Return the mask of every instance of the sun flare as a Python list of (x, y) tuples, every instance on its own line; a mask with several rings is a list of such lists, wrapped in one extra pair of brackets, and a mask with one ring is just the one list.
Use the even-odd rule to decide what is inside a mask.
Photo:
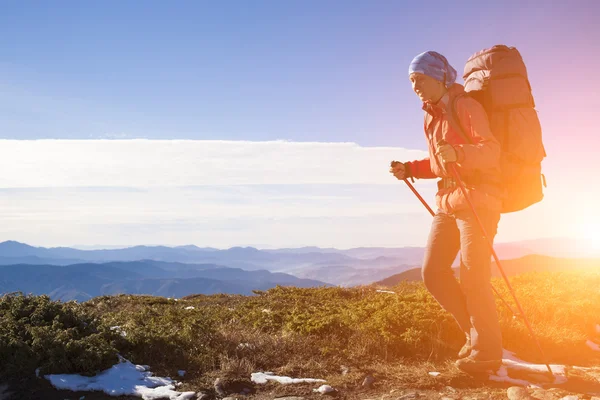
[(600, 254), (600, 223), (589, 222), (581, 226), (580, 231), (580, 236), (582, 243), (582, 249), (588, 253)]

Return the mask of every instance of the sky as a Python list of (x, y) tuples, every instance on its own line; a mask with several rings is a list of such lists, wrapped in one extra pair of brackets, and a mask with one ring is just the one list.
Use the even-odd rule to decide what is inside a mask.
[[(548, 184), (543, 202), (518, 213), (502, 216), (497, 241), (513, 241), (543, 237), (577, 237), (600, 249), (598, 199), (595, 171), (600, 167), (597, 111), (600, 106), (600, 28), (597, 23), (600, 4), (594, 1), (553, 2), (542, 5), (536, 1), (502, 1), (486, 4), (479, 1), (269, 1), (83, 2), (62, 0), (45, 3), (9, 0), (0, 4), (0, 240), (16, 240), (39, 246), (85, 246), (154, 244), (177, 245), (192, 244), (222, 248), (251, 245), (262, 248), (314, 246), (346, 248), (364, 246), (425, 246), (431, 217), (405, 185), (388, 174), (389, 161), (424, 158), (426, 149), (420, 104), (407, 79), (408, 65), (414, 56), (429, 49), (443, 53), (460, 73), (470, 54), (499, 43), (517, 47), (525, 59), (542, 127), (547, 156), (542, 165)], [(416, 187), (431, 204), (435, 193), (434, 181), (418, 181)]]

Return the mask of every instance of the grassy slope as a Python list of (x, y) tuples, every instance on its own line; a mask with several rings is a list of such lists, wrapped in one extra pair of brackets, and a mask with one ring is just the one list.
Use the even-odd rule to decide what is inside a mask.
[[(179, 369), (188, 371), (183, 389), (195, 390), (211, 385), (217, 376), (233, 380), (248, 378), (251, 372), (266, 370), (287, 376), (323, 378), (343, 389), (351, 386), (356, 393), (366, 373), (375, 374), (380, 390), (408, 387), (441, 390), (447, 385), (461, 388), (482, 386), (459, 374), (450, 363), (463, 342), (452, 318), (440, 308), (419, 282), (400, 284), (394, 288), (395, 294), (377, 292), (374, 287), (301, 289), (278, 287), (249, 297), (228, 295), (194, 296), (178, 301), (155, 297), (126, 295), (96, 298), (84, 303), (54, 303), (43, 297), (6, 296), (0, 300), (0, 356), (5, 360), (0, 375), (18, 370), (31, 375), (36, 366), (42, 366), (44, 372), (94, 372), (113, 363), (118, 352), (135, 363), (151, 365), (154, 373), (176, 376)], [(585, 341), (596, 334), (593, 329), (600, 321), (600, 272), (589, 270), (533, 273), (512, 277), (511, 281), (543, 348), (552, 362), (582, 365), (599, 365), (600, 358), (585, 345)], [(522, 321), (513, 318), (512, 313), (498, 300), (505, 348), (516, 352), (522, 358), (538, 363), (541, 359)], [(265, 390), (281, 394), (291, 390), (309, 393), (312, 386), (290, 388), (269, 384)], [(511, 298), (502, 281), (494, 284), (504, 298)], [(433, 378), (425, 372), (434, 370), (442, 371), (442, 377)], [(109, 327), (117, 325), (127, 334), (123, 337)], [(8, 358), (16, 349), (21, 352), (18, 357)], [(341, 374), (344, 365), (349, 373)]]

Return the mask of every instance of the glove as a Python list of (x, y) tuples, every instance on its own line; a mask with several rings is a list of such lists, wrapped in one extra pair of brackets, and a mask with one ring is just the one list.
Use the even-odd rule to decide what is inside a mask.
[(435, 154), (439, 159), (444, 164), (458, 161), (458, 155), (456, 150), (453, 146), (449, 144), (443, 139), (439, 141), (437, 149)]
[(408, 178), (412, 178), (412, 176), (410, 166), (408, 163), (404, 163), (397, 161), (392, 161), (390, 165), (391, 165), (390, 172), (391, 173), (399, 180), (404, 180)]

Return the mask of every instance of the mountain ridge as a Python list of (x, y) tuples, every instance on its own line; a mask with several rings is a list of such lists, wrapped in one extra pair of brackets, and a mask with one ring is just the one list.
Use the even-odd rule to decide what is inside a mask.
[(134, 261), (136, 262), (87, 263), (64, 266), (48, 265), (31, 265), (21, 264), (0, 266), (0, 293), (24, 292), (37, 295), (48, 294), (52, 299), (85, 301), (97, 296), (122, 293), (131, 294), (141, 294), (177, 298), (193, 294), (210, 294), (221, 293), (251, 295), (254, 290), (264, 290), (277, 286), (316, 287), (332, 285), (322, 281), (299, 278), (289, 274), (271, 272), (264, 270), (250, 271), (209, 264), (200, 265), (149, 261)]

